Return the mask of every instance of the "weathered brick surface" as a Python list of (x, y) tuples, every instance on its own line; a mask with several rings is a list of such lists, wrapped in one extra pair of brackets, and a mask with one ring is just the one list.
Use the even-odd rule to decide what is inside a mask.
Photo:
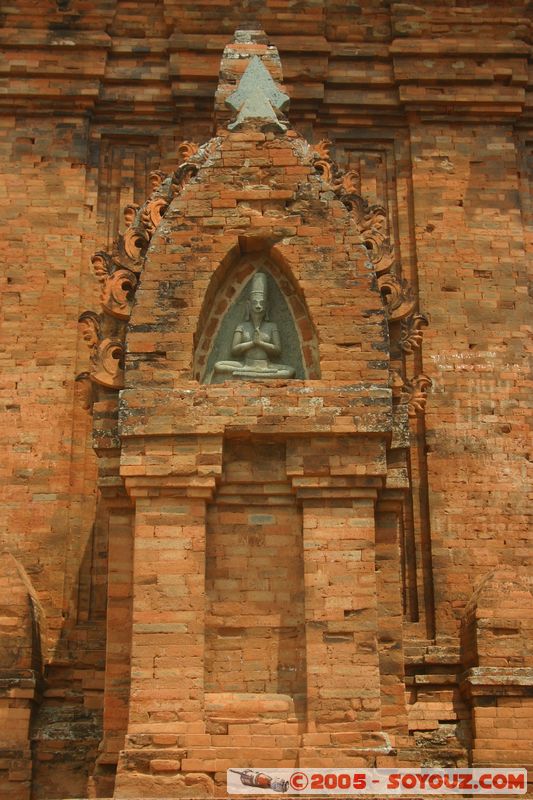
[[(432, 308), (432, 328), (427, 337), (425, 355), (433, 361), (436, 380), (433, 401), (427, 417), (427, 440), (431, 451), (428, 457), (432, 474), (430, 504), (433, 495), (446, 505), (446, 513), (432, 514), (434, 571), (442, 576), (436, 581), (436, 609), (440, 631), (453, 630), (472, 589), (472, 576), (481, 576), (503, 563), (512, 564), (518, 571), (525, 564), (523, 547), (528, 537), (522, 499), (527, 489), (527, 478), (518, 465), (524, 464), (524, 447), (527, 437), (528, 358), (527, 353), (527, 316), (525, 299), (527, 266), (520, 213), (516, 205), (516, 153), (507, 127), (462, 128), (434, 125), (412, 138), (416, 156), (413, 178), (420, 205), (418, 228), (419, 274), (424, 277), (421, 287), (425, 307)], [(488, 466), (498, 478), (489, 490), (487, 483)], [(442, 470), (451, 457), (455, 466), (451, 474)], [(442, 196), (449, 196), (449, 203), (442, 204)]]
[[(26, 573), (1, 571), (2, 609), (36, 603), (43, 646), (41, 665), (22, 615), (14, 637), (11, 610), (1, 617), (1, 709), (13, 738), (0, 746), (0, 795), (27, 800), (33, 768), (33, 798), (47, 800), (87, 793), (110, 797), (120, 749), (121, 796), (223, 793), (223, 770), (242, 757), (257, 766), (356, 762), (352, 746), (379, 747), (387, 731), (397, 751), (379, 763), (529, 764), (531, 756), (530, 650), (530, 539), (527, 526), (530, 317), (527, 300), (532, 211), (531, 23), (527, 2), (449, 3), (252, 3), (244, 9), (228, 0), (133, 2), (106, 0), (35, 3), (19, 0), (3, 9), (0, 68), (0, 148), (4, 234), (2, 288), (2, 547), (16, 557)], [(405, 359), (409, 374), (427, 373), (433, 382), (425, 414), (413, 422), (410, 462), (386, 444), (392, 435), (387, 356), (374, 346), (383, 341), (381, 302), (368, 276), (359, 239), (346, 234), (346, 210), (336, 199), (321, 197), (317, 175), (299, 160), (299, 138), (227, 132), (198, 177), (178, 195), (152, 243), (128, 338), (126, 385), (121, 404), (122, 450), (118, 452), (116, 399), (102, 390), (94, 412), (100, 470), (90, 446), (92, 420), (76, 401), (73, 376), (89, 368), (86, 348), (75, 332), (78, 314), (99, 302), (88, 256), (110, 245), (121, 227), (120, 208), (146, 198), (151, 169), (175, 170), (180, 140), (206, 141), (213, 133), (213, 108), (222, 52), (236, 30), (252, 20), (280, 50), (292, 127), (313, 143), (327, 135), (340, 165), (357, 171), (357, 191), (385, 207), (398, 271), (409, 280), (429, 321), (421, 351), (389, 354), (394, 370)], [(242, 285), (268, 236), (271, 266), (300, 322), (311, 380), (242, 387), (198, 386), (214, 331), (231, 298), (225, 276), (240, 262)], [(244, 516), (276, 516), (277, 532), (257, 522), (257, 542), (285, 535), (291, 579), (283, 590), (275, 581), (250, 601), (285, 609), (287, 626), (245, 626), (241, 597), (258, 569), (253, 542), (241, 557), (248, 579), (225, 578), (230, 543), (244, 538)], [(232, 476), (227, 436), (285, 447), (284, 477), (273, 484), (260, 475)], [(314, 185), (320, 206), (302, 214), (294, 195), (304, 182)], [(277, 647), (288, 641), (286, 664), (256, 646), (262, 634)], [(344, 698), (340, 678), (364, 671), (359, 690)], [(257, 691), (255, 716), (234, 694)], [(186, 648), (191, 668), (174, 671)], [(218, 666), (226, 656), (234, 669), (224, 677)], [(410, 501), (401, 500), (409, 478)]]

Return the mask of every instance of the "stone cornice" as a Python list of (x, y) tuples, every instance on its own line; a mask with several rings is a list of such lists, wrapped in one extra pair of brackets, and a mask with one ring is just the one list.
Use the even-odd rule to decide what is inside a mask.
[(407, 109), (436, 115), (445, 113), (447, 118), (478, 117), (489, 116), (499, 118), (515, 117), (521, 113), (525, 103), (525, 88), (528, 82), (527, 59), (530, 47), (522, 41), (484, 41), (448, 38), (436, 39), (399, 39), (392, 42), (390, 48), (393, 64), (395, 81), (398, 86), (400, 102)]
[[(275, 40), (284, 60), (286, 84), (293, 101), (292, 116), (296, 122), (301, 114), (326, 125), (334, 114), (339, 126), (372, 116), (400, 120), (405, 113), (419, 112), (426, 120), (447, 118), (462, 119), (520, 120), (523, 113), (529, 116), (532, 77), (527, 68), (532, 46), (522, 40), (460, 37), (398, 37), (389, 42), (333, 42), (322, 36), (277, 35)], [(5, 28), (0, 31), (2, 90), (0, 96), (0, 109), (40, 114), (47, 110), (94, 114), (99, 118), (122, 97), (128, 108), (135, 104), (137, 125), (160, 116), (168, 122), (179, 113), (182, 122), (203, 120), (209, 126), (220, 56), (227, 35), (172, 33), (168, 38), (119, 36), (91, 30), (45, 30)]]
[(0, 31), (0, 45), (2, 52), (0, 63), (0, 109), (15, 111), (22, 110), (29, 113), (45, 113), (49, 110), (68, 112), (72, 114), (82, 114), (92, 109), (99, 95), (101, 82), (105, 72), (107, 50), (111, 44), (111, 37), (105, 33), (89, 31), (44, 31), (29, 29), (17, 30), (6, 28)]
[(112, 39), (107, 33), (98, 31), (77, 31), (57, 29), (53, 31), (30, 28), (1, 28), (0, 33), (0, 45), (7, 50), (11, 49), (18, 52), (25, 49), (46, 48), (62, 49), (72, 51), (77, 50), (108, 49), (112, 43)]
[(442, 37), (433, 39), (417, 38), (399, 38), (392, 41), (389, 47), (390, 55), (413, 55), (417, 56), (430, 55), (472, 55), (503, 56), (514, 55), (527, 56), (531, 51), (531, 46), (525, 42), (518, 40), (504, 40), (500, 41), (491, 39), (486, 40), (450, 37)]

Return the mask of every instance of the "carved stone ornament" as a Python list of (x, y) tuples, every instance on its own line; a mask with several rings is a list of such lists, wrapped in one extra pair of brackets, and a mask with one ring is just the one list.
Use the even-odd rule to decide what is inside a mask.
[(147, 250), (153, 235), (163, 218), (173, 198), (178, 195), (192, 178), (196, 175), (201, 164), (207, 160), (212, 151), (214, 144), (213, 140), (201, 147), (191, 142), (185, 142), (178, 148), (181, 156), (185, 158), (173, 173), (167, 174), (160, 170), (150, 172), (151, 194), (143, 205), (130, 204), (125, 207), (123, 212), (125, 225), (124, 233), (118, 236), (113, 245), (112, 252), (109, 256), (116, 265), (128, 269), (138, 275), (142, 271)]
[[(95, 398), (95, 383), (113, 390), (122, 389), (124, 381), (124, 340), (127, 322), (130, 317), (146, 254), (151, 238), (164, 217), (173, 198), (181, 192), (187, 184), (197, 173), (201, 165), (208, 161), (218, 144), (217, 138), (200, 147), (193, 142), (184, 142), (178, 148), (182, 161), (174, 172), (169, 175), (157, 169), (150, 173), (151, 194), (143, 205), (129, 204), (123, 210), (125, 229), (115, 240), (111, 252), (97, 251), (91, 259), (94, 272), (101, 286), (101, 314), (88, 310), (79, 317), (81, 335), (90, 350), (90, 370), (79, 375), (77, 379), (77, 393), (84, 408), (90, 409)], [(93, 383), (89, 391), (88, 381)]]
[(126, 320), (130, 317), (132, 310), (135, 291), (138, 282), (136, 275), (129, 270), (125, 269), (119, 269), (108, 278), (102, 292), (102, 307), (115, 317)]
[(335, 193), (356, 194), (358, 190), (359, 182), (359, 175), (354, 171), (342, 172), (331, 158), (330, 153), (330, 149), (331, 141), (327, 140), (322, 140), (311, 148), (312, 154), (313, 166), (320, 174), (323, 180)]
[(125, 232), (122, 238), (122, 251), (121, 255), (125, 255), (136, 266), (145, 254), (149, 241), (149, 230), (139, 225), (132, 224)]
[(135, 291), (138, 281), (137, 276), (131, 270), (118, 267), (114, 264), (109, 255), (103, 252), (97, 252), (91, 258), (95, 274), (101, 284), (101, 298), (102, 308), (111, 315), (124, 320), (130, 319)]
[(92, 311), (85, 311), (79, 317), (78, 322), (82, 338), (89, 349), (91, 363), (95, 365), (98, 346), (100, 338), (101, 323), (99, 315)]
[[(416, 312), (416, 297), (409, 283), (398, 275), (394, 255), (394, 250), (387, 232), (387, 212), (382, 204), (371, 204), (359, 194), (360, 177), (353, 171), (343, 172), (333, 160), (330, 154), (330, 140), (322, 140), (317, 144), (311, 145), (306, 155), (324, 183), (325, 190), (333, 191), (348, 210), (353, 221), (368, 252), (368, 256), (377, 277), (377, 283), (383, 299), (387, 319), (389, 323), (401, 322), (401, 326), (390, 324), (389, 331), (393, 350), (409, 354), (421, 347), (424, 327), (428, 325), (427, 316)], [(411, 417), (424, 410), (431, 381), (428, 376), (422, 373), (410, 379), (405, 376), (405, 362), (400, 371), (391, 368), (390, 384), (394, 398), (402, 403), (406, 403)]]
[(397, 400), (401, 398), (404, 390), (405, 384), (404, 380), (402, 376), (398, 370), (391, 369), (389, 379), (389, 385), (392, 391), (393, 398)]
[(150, 233), (153, 233), (162, 220), (165, 213), (168, 208), (168, 201), (163, 197), (156, 197), (143, 206), (141, 217), (145, 230)]
[(378, 275), (389, 270), (394, 266), (394, 256), (388, 236), (383, 228), (387, 220), (386, 208), (379, 204), (370, 205), (367, 200), (359, 194), (360, 176), (354, 171), (342, 172), (331, 158), (329, 149), (331, 142), (323, 140), (317, 144), (311, 146), (311, 161), (315, 169), (321, 176), (327, 188), (335, 193), (343, 203), (350, 213), (355, 224), (368, 251), (369, 258)]
[(119, 389), (123, 387), (124, 375), (123, 363), (124, 347), (123, 342), (117, 338), (105, 338), (100, 342), (98, 347), (96, 369), (92, 372), (90, 377), (93, 381), (102, 385), (108, 388)]
[(167, 176), (165, 172), (161, 170), (155, 170), (150, 172), (149, 177), (150, 185), (151, 189), (151, 193), (154, 193), (161, 185), (163, 181)]
[(200, 146), (196, 143), (188, 141), (184, 141), (178, 146), (178, 151), (183, 162), (188, 162), (191, 158), (197, 154)]
[(378, 285), (385, 303), (388, 318), (391, 320), (399, 320), (404, 318), (413, 312), (416, 302), (413, 292), (407, 281), (398, 278), (394, 275), (389, 274), (385, 274), (378, 277)]
[(427, 400), (427, 393), (432, 384), (432, 380), (426, 375), (422, 373), (413, 378), (405, 381), (402, 390), (401, 403), (408, 405), (408, 413), (410, 417), (415, 417), (418, 412), (424, 412)]
[(84, 410), (91, 412), (95, 398), (94, 385), (88, 372), (82, 372), (76, 376), (75, 383), (75, 387), (76, 397), (78, 402)]
[(411, 354), (416, 349), (420, 349), (424, 333), (423, 328), (428, 326), (429, 323), (427, 318), (424, 314), (416, 313), (409, 316), (402, 321), (401, 328), (400, 347), (406, 353)]
[(126, 227), (130, 228), (133, 224), (140, 207), (135, 204), (129, 204), (124, 207), (123, 212), (123, 216)]

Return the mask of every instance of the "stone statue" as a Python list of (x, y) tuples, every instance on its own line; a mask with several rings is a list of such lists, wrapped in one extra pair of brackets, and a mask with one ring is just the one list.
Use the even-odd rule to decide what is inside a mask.
[(272, 362), (281, 354), (281, 342), (277, 325), (268, 319), (267, 304), (267, 277), (265, 273), (258, 272), (252, 277), (250, 294), (246, 309), (245, 319), (235, 330), (232, 342), (231, 355), (243, 359), (239, 361), (220, 361), (214, 364), (214, 373), (226, 374), (238, 379), (271, 378), (294, 378), (295, 371), (293, 367), (283, 364)]

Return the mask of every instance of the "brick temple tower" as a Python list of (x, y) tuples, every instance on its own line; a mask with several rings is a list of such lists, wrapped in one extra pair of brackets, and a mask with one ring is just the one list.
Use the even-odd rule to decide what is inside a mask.
[(462, 6), (407, 11), (403, 4), (365, 4), (362, 11), (306, 4), (308, 18), (265, 10), (246, 26), (216, 3), (198, 6), (94, 3), (91, 11), (54, 3), (55, 25), (44, 32), (24, 4), (6, 20), (24, 44), (18, 57), (6, 37), (5, 141), (22, 166), (6, 178), (9, 259), (5, 275), (6, 411), (17, 423), (8, 425), (0, 630), (0, 794), (7, 799), (226, 797), (226, 770), (231, 767), (532, 766), (533, 606), (526, 508), (527, 292), (528, 149), (533, 139), (526, 92), (530, 23), (512, 3), (513, 24), (485, 20), (485, 40), (467, 34)]

